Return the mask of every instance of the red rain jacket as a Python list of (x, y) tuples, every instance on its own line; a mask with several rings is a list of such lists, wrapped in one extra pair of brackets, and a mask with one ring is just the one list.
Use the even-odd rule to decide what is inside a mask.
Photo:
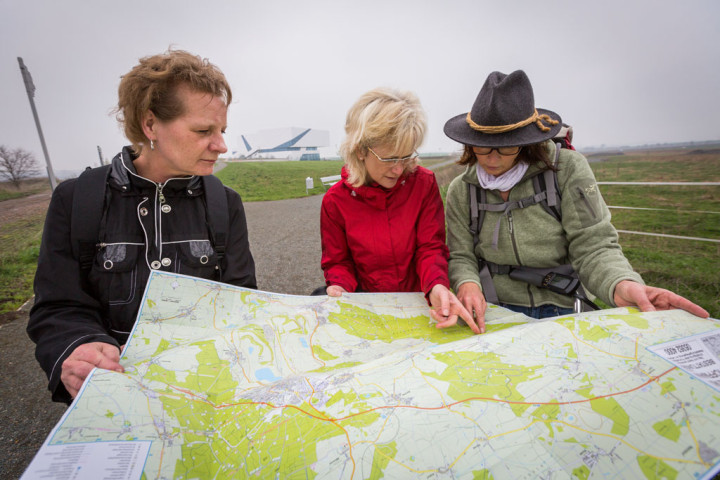
[(356, 188), (347, 183), (348, 174), (343, 167), (341, 181), (332, 186), (324, 196), (321, 211), (322, 267), (327, 285), (340, 285), (348, 291), (383, 292), (405, 292), (422, 291), (427, 295), (437, 283), (449, 287), (448, 274), (448, 249), (445, 242), (445, 230), (444, 209), (435, 177), (431, 171), (419, 166), (414, 171), (400, 178), (395, 186), (388, 190), (374, 183)]

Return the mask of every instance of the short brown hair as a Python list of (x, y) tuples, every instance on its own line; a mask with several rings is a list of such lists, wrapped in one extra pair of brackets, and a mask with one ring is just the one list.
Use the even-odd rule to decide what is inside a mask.
[(184, 114), (185, 107), (177, 96), (178, 88), (185, 85), (195, 92), (207, 93), (223, 99), (228, 106), (231, 102), (232, 96), (230, 87), (223, 73), (206, 59), (182, 50), (169, 50), (165, 53), (141, 58), (138, 64), (122, 77), (118, 90), (118, 104), (115, 110), (117, 120), (123, 126), (125, 134), (132, 144), (134, 151), (139, 154), (147, 140), (142, 128), (143, 117), (147, 111), (151, 111), (159, 120), (168, 122)]
[[(552, 170), (557, 170), (550, 161), (547, 149), (546, 142), (539, 143), (523, 146), (516, 159), (515, 163), (523, 161), (531, 165), (533, 164), (540, 163), (544, 164), (545, 168)], [(465, 145), (460, 159), (456, 163), (463, 166), (476, 164), (477, 159), (473, 150), (473, 146), (469, 145)]]

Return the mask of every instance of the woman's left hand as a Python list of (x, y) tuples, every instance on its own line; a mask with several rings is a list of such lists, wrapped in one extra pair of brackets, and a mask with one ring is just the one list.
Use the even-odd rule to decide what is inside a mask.
[(458, 316), (461, 317), (476, 334), (480, 334), (481, 330), (474, 320), (472, 316), (452, 292), (446, 287), (440, 284), (436, 284), (432, 289), (428, 297), (432, 306), (430, 312), (432, 317), (438, 322), (436, 326), (439, 328), (445, 328), (457, 324)]
[(327, 287), (326, 291), (328, 296), (334, 297), (338, 297), (347, 292), (342, 286), (336, 285), (331, 285)]
[(694, 315), (704, 318), (709, 317), (709, 313), (701, 307), (687, 299), (668, 290), (644, 285), (630, 280), (623, 280), (616, 285), (613, 298), (616, 305), (621, 307), (634, 306), (638, 308), (642, 311), (650, 311), (676, 309), (683, 309)]

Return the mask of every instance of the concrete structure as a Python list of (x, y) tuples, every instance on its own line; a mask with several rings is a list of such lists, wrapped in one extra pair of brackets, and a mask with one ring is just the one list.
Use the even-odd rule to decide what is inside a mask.
[(285, 128), (262, 130), (252, 134), (245, 134), (240, 136), (240, 158), (286, 158), (290, 160), (320, 160), (320, 154), (317, 148), (329, 146), (329, 131), (306, 128), (291, 127)]

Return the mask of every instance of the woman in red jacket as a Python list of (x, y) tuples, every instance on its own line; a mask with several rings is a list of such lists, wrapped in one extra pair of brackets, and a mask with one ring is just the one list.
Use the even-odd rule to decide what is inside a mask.
[(431, 314), (441, 328), (454, 325), (460, 315), (476, 334), (484, 331), (483, 321), (477, 323), (449, 289), (448, 272), (448, 251), (445, 241), (444, 210), (434, 173), (417, 165), (417, 149), (422, 143), (426, 126), (425, 114), (417, 97), (412, 93), (380, 88), (364, 94), (348, 112), (345, 128), (347, 135), (340, 149), (346, 165), (342, 168), (342, 180), (330, 188), (323, 199), (321, 214), (322, 260), (328, 295), (339, 296), (344, 292), (424, 292), (432, 307)]

